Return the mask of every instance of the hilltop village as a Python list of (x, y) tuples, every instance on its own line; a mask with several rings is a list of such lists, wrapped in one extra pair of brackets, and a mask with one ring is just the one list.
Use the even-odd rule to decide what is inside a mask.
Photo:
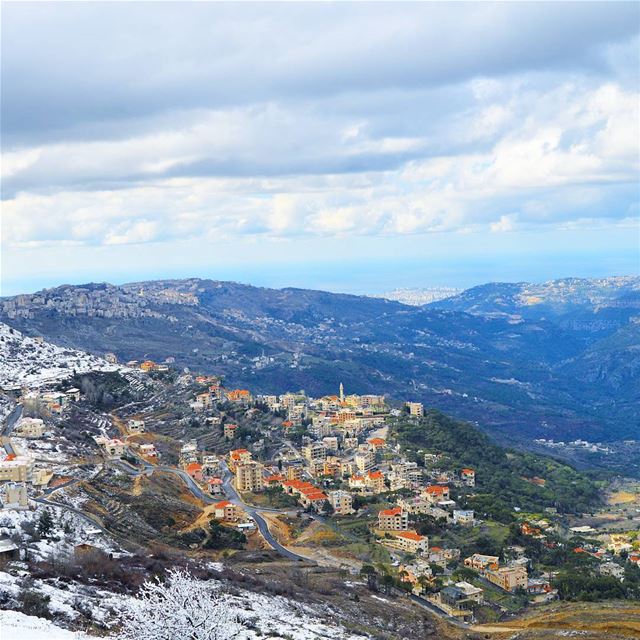
[[(174, 370), (171, 359), (162, 363), (145, 360), (119, 364), (114, 354), (105, 354), (114, 371), (95, 371), (4, 388), (3, 458), (0, 462), (0, 532), (11, 534), (11, 525), (3, 522), (3, 513), (27, 511), (43, 504), (80, 514), (90, 525), (79, 545), (116, 548), (123, 537), (158, 537), (191, 553), (232, 554), (249, 549), (264, 549), (291, 560), (336, 569), (358, 577), (373, 591), (396, 597), (403, 594), (444, 619), (464, 625), (497, 620), (528, 607), (572, 595), (569, 571), (582, 570), (621, 596), (640, 575), (640, 543), (638, 539), (638, 511), (624, 511), (629, 527), (597, 530), (581, 523), (580, 513), (564, 514), (558, 503), (540, 503), (538, 511), (516, 506), (503, 517), (484, 505), (496, 482), (484, 464), (459, 464), (451, 450), (441, 450), (435, 442), (412, 448), (407, 435), (430, 425), (446, 432), (438, 417), (413, 400), (394, 401), (382, 395), (353, 394), (341, 383), (335, 395), (313, 398), (301, 391), (268, 395), (226, 387), (219, 377)], [(160, 476), (163, 480), (160, 514), (135, 501)], [(0, 556), (12, 561), (25, 552), (16, 533), (0, 542)], [(523, 470), (517, 480), (539, 494), (549, 480)]]

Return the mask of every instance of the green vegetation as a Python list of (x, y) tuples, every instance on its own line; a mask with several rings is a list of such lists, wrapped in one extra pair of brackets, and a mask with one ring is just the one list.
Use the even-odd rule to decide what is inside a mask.
[[(442, 453), (445, 457), (440, 466), (457, 470), (467, 466), (475, 469), (477, 486), (473, 492), (462, 490), (457, 498), (462, 506), (472, 508), (482, 517), (508, 523), (514, 519), (514, 507), (530, 511), (541, 511), (546, 507), (554, 507), (561, 513), (582, 513), (590, 510), (600, 503), (600, 493), (596, 484), (588, 478), (571, 467), (544, 456), (507, 450), (495, 444), (482, 432), (470, 424), (452, 419), (435, 410), (429, 410), (422, 419), (414, 420), (400, 418), (393, 426), (392, 434), (407, 452), (408, 457), (422, 464), (424, 452)], [(534, 478), (544, 479), (544, 483), (536, 484), (530, 481)]]
[(210, 549), (242, 549), (247, 541), (244, 534), (232, 528), (223, 526), (217, 520), (213, 519), (210, 522), (210, 528), (209, 537), (204, 547)]
[(624, 582), (622, 582), (614, 577), (599, 575), (593, 566), (583, 566), (579, 568), (568, 568), (561, 571), (552, 583), (558, 590), (559, 599), (585, 601), (598, 601), (612, 599), (623, 599), (638, 600), (640, 596), (640, 569), (637, 565), (627, 564), (625, 568)]

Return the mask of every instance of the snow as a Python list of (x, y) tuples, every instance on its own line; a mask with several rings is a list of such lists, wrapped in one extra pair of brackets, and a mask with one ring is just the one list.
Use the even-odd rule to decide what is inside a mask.
[[(203, 610), (210, 607), (211, 597), (216, 598), (215, 593), (220, 593), (217, 614), (235, 628), (234, 620), (238, 617), (249, 624), (239, 627), (237, 640), (255, 640), (266, 637), (300, 640), (328, 639), (335, 640), (362, 640), (362, 636), (355, 636), (333, 622), (331, 612), (325, 608), (302, 604), (283, 597), (243, 591), (233, 595), (225, 591), (222, 584), (215, 580), (201, 582), (186, 578), (186, 588), (191, 595), (187, 600), (193, 605), (198, 603)], [(62, 583), (55, 579), (42, 580), (36, 579), (31, 583), (30, 588), (50, 598), (49, 609), (58, 621), (79, 623), (82, 618), (77, 608), (80, 601), (84, 610), (91, 611), (91, 620), (108, 628), (123, 620), (123, 614), (145, 608), (144, 602), (137, 598), (86, 585), (66, 581)], [(50, 640), (78, 640), (89, 637), (83, 634), (66, 631), (45, 620), (29, 617), (14, 611), (0, 612), (0, 637), (4, 640), (5, 629), (15, 631), (20, 640)], [(24, 584), (24, 571), (17, 575), (0, 571), (0, 593), (15, 600)], [(157, 607), (164, 598), (163, 594), (158, 602), (153, 601), (144, 614), (157, 619)], [(160, 636), (135, 636), (141, 640), (157, 640)], [(166, 585), (160, 588), (161, 595), (166, 589)], [(223, 630), (221, 637), (228, 637)], [(116, 636), (106, 636), (115, 640)]]
[(56, 626), (50, 621), (45, 619), (27, 615), (16, 611), (6, 610), (0, 612), (0, 635), (3, 639), (18, 638), (21, 640), (84, 640), (88, 638), (86, 634), (79, 632), (72, 632)]
[(93, 370), (110, 371), (125, 371), (124, 367), (110, 364), (106, 360), (87, 353), (62, 347), (26, 336), (3, 323), (0, 323), (0, 378), (4, 385), (21, 385), (36, 386), (70, 377), (74, 371), (81, 373)]

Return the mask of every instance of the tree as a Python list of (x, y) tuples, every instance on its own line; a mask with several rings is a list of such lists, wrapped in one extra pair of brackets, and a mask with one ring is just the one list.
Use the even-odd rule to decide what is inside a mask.
[(384, 590), (387, 595), (389, 595), (392, 593), (392, 589), (394, 585), (394, 577), (389, 574), (385, 574), (382, 578), (382, 583), (384, 587)]
[(375, 569), (372, 565), (366, 564), (362, 566), (360, 571), (360, 575), (366, 577), (368, 589), (372, 591), (377, 591), (377, 573)]
[(218, 583), (197, 581), (185, 569), (172, 569), (167, 572), (167, 578), (164, 582), (159, 579), (145, 582), (141, 588), (137, 597), (130, 600), (123, 614), (121, 640), (226, 640), (237, 637), (245, 627), (244, 620), (234, 609), (229, 596), (221, 591)]
[(53, 519), (49, 510), (45, 509), (40, 515), (39, 517), (37, 529), (41, 536), (46, 537), (53, 531), (54, 524)]

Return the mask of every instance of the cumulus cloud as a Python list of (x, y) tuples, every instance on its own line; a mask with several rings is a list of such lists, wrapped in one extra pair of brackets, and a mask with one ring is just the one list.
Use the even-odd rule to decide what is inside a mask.
[(547, 6), (533, 3), (314, 5), (273, 6), (208, 4), (55, 4), (5, 6), (2, 30), (3, 243), (16, 247), (50, 244), (125, 245), (201, 237), (398, 236), (433, 232), (483, 230), (492, 234), (530, 227), (632, 219), (637, 208), (639, 113), (637, 46), (638, 6), (632, 3), (558, 3), (551, 16)]

